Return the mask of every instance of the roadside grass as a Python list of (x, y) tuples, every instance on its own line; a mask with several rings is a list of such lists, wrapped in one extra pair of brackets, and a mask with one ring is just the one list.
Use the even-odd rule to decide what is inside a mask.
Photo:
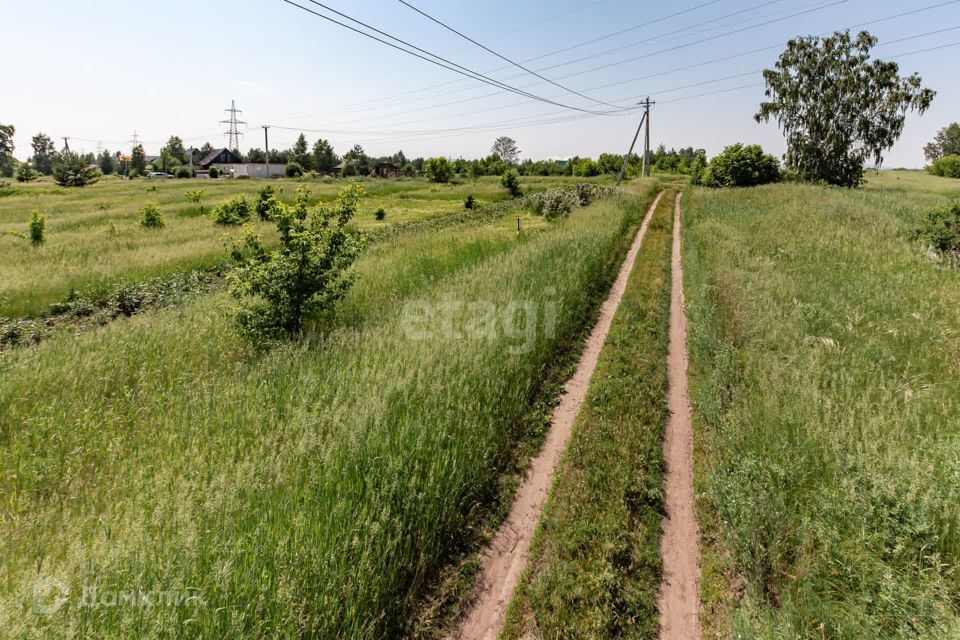
[[(542, 230), (517, 233), (509, 224), (425, 231), (373, 246), (358, 265), (358, 280), (333, 323), (310, 341), (262, 350), (237, 337), (223, 308), (231, 304), (223, 293), (201, 297), (176, 307), (123, 319), (82, 335), (59, 334), (33, 348), (12, 350), (0, 364), (0, 499), (5, 533), (0, 542), (0, 623), (10, 637), (169, 637), (382, 638), (409, 632), (410, 614), (443, 565), (474, 543), (504, 495), (505, 477), (516, 468), (518, 447), (539, 437), (555, 390), (543, 386), (573, 361), (656, 187), (650, 182), (641, 196), (604, 200)], [(493, 332), (457, 338), (446, 329), (470, 327), (469, 308), (447, 307), (448, 302), (489, 302), (501, 314), (515, 304), (538, 313), (499, 320)], [(171, 592), (190, 597), (176, 606), (84, 606), (83, 588), (102, 594)], [(33, 587), (47, 578), (60, 581), (69, 593), (62, 608), (43, 616), (32, 608)], [(419, 326), (432, 336), (411, 334), (406, 304), (453, 310)]]
[[(124, 282), (135, 282), (197, 267), (208, 267), (223, 261), (225, 239), (238, 235), (240, 231), (216, 225), (184, 196), (187, 190), (201, 189), (205, 192), (202, 202), (205, 212), (232, 195), (243, 193), (252, 199), (263, 184), (275, 185), (281, 199), (292, 201), (298, 186), (305, 183), (313, 192), (313, 202), (332, 200), (347, 181), (335, 179), (303, 180), (122, 180), (110, 177), (83, 189), (60, 188), (48, 179), (12, 187), (14, 194), (0, 198), (0, 316), (41, 316), (52, 303), (63, 301), (75, 290), (94, 298)], [(465, 195), (474, 194), (480, 204), (502, 203), (508, 197), (496, 178), (487, 177), (455, 184), (434, 185), (422, 179), (360, 180), (370, 195), (363, 200), (355, 222), (359, 228), (377, 231), (401, 224), (436, 218), (462, 211)], [(47, 236), (44, 246), (36, 247), (11, 234), (25, 233), (32, 210), (38, 209), (46, 216)], [(163, 230), (146, 229), (139, 226), (138, 209), (148, 201), (158, 203), (168, 222)], [(537, 191), (582, 179), (529, 177), (522, 180), (524, 189)], [(375, 221), (374, 212), (381, 207), (387, 212), (385, 221)], [(270, 225), (260, 223), (262, 234), (269, 235)]]
[[(893, 174), (859, 192), (787, 184), (747, 190), (695, 190), (684, 213), (684, 254), (691, 362), (691, 397), (695, 410), (696, 483), (703, 538), (703, 619), (706, 638), (954, 638), (960, 631), (960, 434), (957, 419), (960, 409), (960, 272), (937, 268), (907, 236), (919, 213), (951, 193), (949, 187), (938, 195), (889, 185), (897, 179)], [(920, 186), (930, 183), (924, 176), (911, 176)]]
[(598, 364), (540, 520), (526, 571), (512, 602), (503, 638), (655, 638), (658, 624), (656, 597), (660, 582), (659, 542), (662, 516), (663, 431), (668, 413), (666, 398), (666, 362), (669, 331), (671, 231), (674, 197), (664, 197), (655, 211)]

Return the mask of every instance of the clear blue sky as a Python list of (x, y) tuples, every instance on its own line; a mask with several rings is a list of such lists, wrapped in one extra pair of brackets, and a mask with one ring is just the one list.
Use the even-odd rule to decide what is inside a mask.
[[(0, 122), (16, 125), (16, 157), (28, 157), (30, 137), (39, 130), (54, 137), (71, 136), (71, 147), (92, 151), (100, 140), (106, 148), (127, 150), (134, 129), (153, 154), (172, 133), (189, 143), (223, 145), (222, 111), (234, 99), (249, 125), (240, 147), (263, 146), (262, 123), (326, 131), (306, 134), (311, 142), (326, 136), (341, 154), (357, 142), (371, 155), (395, 153), (474, 157), (487, 154), (497, 134), (516, 138), (525, 158), (623, 152), (638, 118), (636, 114), (574, 118), (578, 113), (506, 93), (390, 49), (276, 0), (197, 1), (173, 0), (161, 2), (34, 0), (4, 6), (6, 64), (0, 96)], [(941, 3), (946, 0), (780, 0), (720, 0), (655, 25), (651, 20), (708, 3), (704, 0), (657, 2), (645, 0), (488, 0), (484, 2), (410, 0), (413, 4), (508, 57), (522, 61), (632, 27), (637, 29), (527, 63), (545, 76), (601, 101), (628, 105), (647, 93), (659, 102), (652, 115), (652, 144), (705, 147), (712, 155), (734, 141), (755, 142), (780, 155), (784, 140), (774, 125), (757, 125), (752, 118), (762, 97), (761, 85), (684, 100), (703, 93), (763, 83), (758, 71), (773, 64), (780, 50), (770, 49), (724, 61), (718, 59), (785, 42), (791, 36), (817, 34)], [(960, 120), (960, 46), (897, 58), (898, 54), (960, 42), (960, 1), (932, 10), (866, 27), (881, 39), (876, 56), (897, 59), (903, 73), (918, 72), (939, 95), (927, 115), (910, 117), (903, 138), (887, 156), (886, 166), (922, 166), (922, 148), (943, 125)], [(448, 32), (394, 0), (322, 0), (326, 4), (469, 68), (486, 72), (505, 66), (501, 60)], [(606, 109), (511, 67), (490, 75), (540, 96), (591, 109)], [(273, 128), (271, 147), (289, 147), (298, 132)], [(901, 42), (883, 43), (953, 27), (958, 28)], [(562, 121), (528, 127), (528, 123), (560, 117)], [(712, 83), (669, 92), (681, 86), (705, 82)], [(679, 72), (677, 68), (717, 61)]]

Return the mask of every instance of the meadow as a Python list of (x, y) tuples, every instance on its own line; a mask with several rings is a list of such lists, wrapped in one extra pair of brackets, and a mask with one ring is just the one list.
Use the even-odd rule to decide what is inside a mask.
[[(411, 632), (419, 607), (445, 565), (475, 548), (510, 492), (510, 479), (538, 440), (551, 406), (657, 185), (648, 181), (552, 223), (525, 217), (519, 233), (513, 215), (479, 224), (408, 229), (370, 247), (357, 265), (357, 283), (333, 317), (306, 340), (264, 348), (239, 337), (230, 318), (231, 299), (217, 291), (78, 333), (60, 333), (33, 347), (12, 349), (0, 358), (0, 506), (5, 536), (0, 541), (0, 628), (17, 638), (246, 637), (392, 637)], [(411, 181), (409, 189), (426, 200), (448, 188), (458, 203), (467, 191), (495, 200), (496, 185), (439, 187)], [(82, 192), (91, 204), (75, 217), (97, 219), (95, 189)], [(149, 607), (130, 605), (129, 594), (143, 593), (162, 604)], [(477, 309), (493, 313), (493, 325), (477, 324)], [(123, 277), (125, 265), (117, 262), (110, 277)], [(171, 183), (170, 205), (181, 199)]]
[[(61, 188), (47, 178), (31, 183), (15, 183), (0, 192), (0, 317), (43, 316), (52, 304), (77, 295), (97, 299), (122, 283), (136, 282), (200, 267), (211, 267), (224, 261), (226, 244), (239, 235), (239, 229), (215, 225), (202, 214), (228, 198), (241, 192), (253, 201), (264, 182), (253, 180), (124, 180), (110, 176), (86, 188)], [(398, 225), (434, 219), (462, 210), (465, 197), (471, 193), (480, 205), (502, 202), (509, 197), (496, 177), (434, 185), (422, 179), (361, 180), (368, 194), (356, 219), (357, 228), (377, 232)], [(342, 179), (270, 180), (281, 199), (292, 203), (297, 187), (304, 184), (313, 191), (312, 202), (331, 201), (344, 184)], [(24, 238), (32, 210), (39, 210), (46, 218), (46, 243), (34, 248)], [(161, 230), (140, 227), (138, 210), (148, 201), (159, 205), (167, 225)], [(526, 191), (533, 192), (575, 182), (570, 178), (524, 177), (521, 184)], [(205, 191), (200, 205), (187, 201), (186, 192), (199, 189)], [(259, 231), (269, 238), (271, 225), (259, 224)], [(387, 216), (379, 222), (374, 213), (382, 207)]]
[(703, 622), (708, 638), (956, 638), (960, 608), (960, 443), (957, 419), (960, 403), (960, 272), (937, 265), (909, 235), (928, 208), (960, 194), (960, 183), (915, 172), (893, 171), (871, 176), (866, 188), (855, 191), (790, 184), (743, 190), (694, 190), (684, 213), (685, 255), (699, 509), (704, 539)]

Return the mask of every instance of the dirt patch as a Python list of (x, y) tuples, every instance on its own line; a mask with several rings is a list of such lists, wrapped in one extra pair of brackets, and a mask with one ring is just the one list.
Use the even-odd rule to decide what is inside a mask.
[(589, 383), (619, 304), (651, 218), (664, 193), (660, 193), (649, 208), (606, 300), (601, 307), (598, 320), (588, 338), (574, 373), (564, 388), (561, 401), (554, 411), (544, 444), (519, 487), (507, 518), (495, 535), (483, 556), (483, 561), (475, 589), (475, 600), (461, 622), (448, 638), (460, 640), (493, 640), (502, 628), (506, 611), (529, 556), (531, 540), (552, 483), (556, 467), (569, 439), (576, 416), (586, 396)]
[(674, 216), (672, 266), (672, 289), (668, 362), (668, 398), (670, 414), (663, 444), (666, 473), (664, 479), (664, 502), (666, 510), (661, 541), (663, 576), (658, 601), (660, 616), (660, 638), (664, 640), (696, 640), (700, 638), (699, 607), (700, 574), (699, 559), (699, 535), (695, 503), (693, 481), (691, 405), (688, 390), (688, 355), (686, 347), (686, 324), (681, 257), (681, 194), (676, 197)]

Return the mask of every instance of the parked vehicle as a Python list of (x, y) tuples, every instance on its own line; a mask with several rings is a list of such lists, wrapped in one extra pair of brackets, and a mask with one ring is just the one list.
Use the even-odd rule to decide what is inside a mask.
[(151, 172), (145, 177), (148, 179), (171, 179), (175, 177), (170, 174), (162, 172)]

